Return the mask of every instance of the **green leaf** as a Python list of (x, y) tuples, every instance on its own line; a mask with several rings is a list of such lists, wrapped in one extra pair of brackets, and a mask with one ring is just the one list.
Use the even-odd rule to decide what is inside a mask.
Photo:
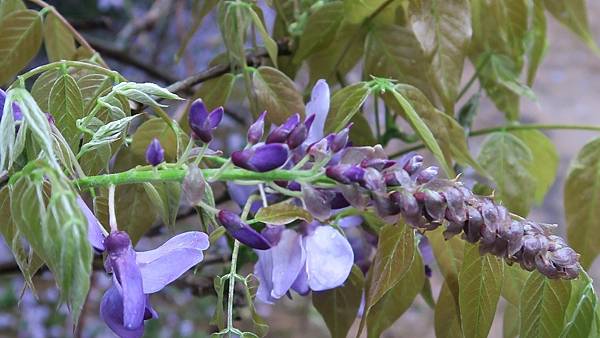
[(312, 13), (308, 16), (303, 33), (300, 37), (298, 49), (296, 50), (293, 61), (296, 63), (300, 63), (309, 56), (326, 47), (333, 42), (335, 35), (342, 21), (344, 7), (342, 1), (334, 1), (323, 5), (319, 7)]
[(124, 135), (132, 119), (133, 120), (140, 115), (135, 115), (133, 116), (125, 117), (119, 120), (113, 121), (101, 127), (95, 132), (90, 141), (82, 146), (77, 157), (79, 158), (87, 152), (94, 150), (103, 145), (112, 143), (117, 141), (121, 139)]
[(415, 251), (414, 230), (401, 222), (395, 225), (386, 225), (380, 230), (377, 251), (370, 270), (366, 287), (365, 302), (365, 311), (361, 321), (361, 328), (364, 326), (371, 310), (386, 294), (398, 284), (410, 267), (414, 259)]
[(31, 10), (20, 10), (11, 13), (0, 22), (0, 84), (5, 84), (30, 62), (37, 53), (42, 43), (42, 18), (37, 11)]
[(525, 284), (521, 294), (520, 315), (520, 338), (527, 338), (550, 337), (559, 337), (564, 325), (565, 312), (568, 304), (571, 290), (571, 286), (569, 281), (559, 280), (551, 280), (537, 272), (533, 272)]
[(255, 9), (251, 7), (247, 10), (250, 16), (262, 39), (268, 54), (275, 67), (277, 67), (278, 52), (278, 48), (277, 44), (269, 34), (266, 29), (263, 21), (255, 11), (261, 9), (258, 7)]
[(112, 153), (110, 144), (103, 144), (95, 148), (94, 151), (90, 151), (81, 156), (79, 162), (84, 173), (89, 176), (98, 175), (106, 169), (107, 169)]
[(365, 102), (371, 91), (367, 83), (365, 82), (359, 82), (346, 87), (345, 87), (334, 93), (331, 99), (331, 106), (325, 125), (325, 132), (337, 132), (344, 128), (351, 120)]
[(467, 47), (471, 37), (471, 22), (469, 0), (448, 0), (444, 1), (430, 0), (410, 2), (410, 19), (414, 33), (423, 46), (426, 53), (431, 56), (431, 67), (433, 83), (436, 91), (440, 97), (448, 114), (453, 115), (455, 99), (457, 98)]
[(502, 291), (502, 296), (511, 304), (515, 307), (519, 306), (521, 299), (521, 292), (526, 281), (532, 273), (525, 270), (519, 266), (514, 264), (512, 265), (506, 265), (504, 269)]
[(376, 338), (381, 336), (381, 333), (388, 328), (407, 311), (415, 299), (423, 289), (426, 277), (423, 262), (420, 254), (416, 253), (408, 271), (402, 277), (398, 283), (384, 295), (382, 299), (372, 307), (368, 315), (367, 321), (368, 337)]
[(215, 307), (215, 311), (209, 323), (211, 325), (218, 326), (219, 330), (223, 330), (225, 326), (224, 305), (223, 307), (224, 301), (224, 293), (226, 277), (215, 276), (213, 284), (216, 292), (217, 298), (216, 306)]
[(175, 94), (170, 92), (166, 89), (159, 86), (153, 83), (145, 83), (123, 82), (113, 86), (113, 92), (124, 96), (131, 100), (153, 107), (166, 107), (158, 103), (155, 99), (156, 98), (175, 100), (183, 100)]
[(265, 321), (257, 312), (254, 305), (256, 295), (259, 285), (258, 279), (254, 275), (250, 274), (244, 280), (244, 288), (246, 300), (250, 310), (253, 327), (253, 333), (245, 333), (241, 336), (256, 337), (262, 337), (266, 336), (269, 330), (269, 327)]
[(291, 115), (297, 113), (303, 115), (305, 108), (302, 97), (295, 85), (293, 81), (280, 71), (272, 67), (262, 66), (257, 69), (253, 75), (253, 82), (254, 90), (260, 109), (268, 112), (266, 119), (271, 123), (281, 124)]
[(534, 165), (532, 151), (518, 138), (510, 133), (502, 132), (498, 132), (490, 135), (485, 141), (478, 157), (478, 161), (487, 172), (493, 177), (496, 184), (496, 193), (499, 198), (511, 211), (523, 216), (527, 215), (533, 202), (536, 189), (536, 177), (528, 170)]
[(405, 112), (407, 120), (413, 129), (419, 136), (423, 142), (436, 158), (444, 170), (447, 176), (452, 178), (454, 175), (454, 171), (447, 162), (439, 145), (431, 131), (420, 116), (416, 112), (407, 99), (397, 90), (393, 89), (391, 93), (397, 102)]
[(154, 138), (157, 138), (165, 151), (165, 160), (168, 162), (174, 162), (177, 158), (177, 138), (175, 133), (167, 123), (162, 118), (152, 118), (152, 119), (145, 121), (142, 125), (141, 124), (133, 135), (131, 146), (131, 151), (138, 161), (145, 162), (145, 153), (148, 146)]
[[(394, 87), (401, 95), (407, 99), (426, 124), (437, 141), (442, 151), (447, 162), (450, 163), (453, 159), (462, 164), (471, 166), (481, 174), (487, 176), (485, 171), (472, 157), (468, 148), (465, 130), (450, 116), (436, 109), (423, 93), (413, 86), (403, 84), (399, 84)], [(392, 107), (401, 112), (402, 112), (406, 119), (406, 111), (401, 107), (393, 107), (398, 105), (392, 102)]]
[(535, 197), (535, 201), (541, 205), (547, 192), (555, 181), (560, 161), (556, 147), (548, 137), (538, 130), (515, 130), (510, 132), (521, 140), (531, 151), (532, 159), (527, 169), (534, 177), (536, 181)]
[(371, 146), (378, 143), (374, 135), (370, 125), (364, 115), (360, 114), (356, 114), (351, 120), (351, 123), (353, 123), (349, 136), (350, 140), (354, 146)]
[(572, 288), (569, 304), (566, 311), (565, 322), (565, 326), (560, 336), (562, 338), (568, 338), (589, 337), (594, 319), (598, 299), (593, 286), (593, 282), (586, 274), (578, 279), (571, 282)]
[(81, 132), (77, 127), (77, 120), (84, 117), (83, 108), (84, 110), (82, 95), (76, 81), (69, 74), (63, 74), (54, 84), (50, 92), (49, 103), (49, 111), (55, 119), (56, 126), (67, 141), (71, 149), (76, 153), (79, 146)]
[(428, 79), (428, 72), (429, 58), (425, 54), (421, 45), (412, 31), (404, 27), (393, 25), (384, 25), (371, 28), (367, 35), (365, 45), (364, 74), (378, 77), (389, 78), (412, 85), (420, 89), (428, 97), (432, 97)]
[(465, 247), (465, 252), (462, 267), (459, 273), (459, 304), (462, 328), (465, 338), (480, 337), (487, 337), (491, 327), (494, 318), (502, 284), (503, 272), (503, 262), (499, 259), (490, 255), (481, 255), (479, 252), (479, 245), (467, 244)]
[(519, 311), (518, 306), (508, 303), (504, 310), (503, 323), (503, 338), (514, 338), (518, 337), (519, 331)]
[(32, 95), (42, 111), (49, 111), (49, 102), (50, 92), (54, 84), (61, 75), (58, 70), (50, 70), (41, 74), (36, 80), (33, 85), (31, 89), (31, 95)]
[(437, 303), (436, 304), (434, 314), (434, 320), (435, 336), (438, 338), (459, 338), (464, 337), (461, 329), (460, 314), (459, 306), (455, 299), (453, 292), (446, 281), (441, 288)]
[(533, 0), (533, 15), (530, 33), (530, 37), (531, 41), (529, 45), (528, 52), (527, 79), (527, 85), (531, 87), (533, 85), (537, 71), (546, 53), (548, 45), (546, 15), (545, 17), (543, 0)]
[(427, 237), (431, 246), (438, 265), (445, 279), (445, 283), (455, 298), (456, 306), (458, 306), (459, 288), (458, 279), (464, 254), (464, 247), (465, 243), (456, 236), (446, 240), (444, 236), (442, 226), (435, 230), (427, 232)]
[(255, 221), (271, 224), (280, 225), (285, 225), (295, 221), (301, 219), (307, 222), (312, 222), (312, 215), (307, 210), (286, 202), (282, 202), (259, 209), (254, 218)]
[(564, 189), (564, 200), (566, 219), (568, 227), (567, 232), (569, 244), (581, 255), (581, 264), (588, 269), (600, 251), (600, 210), (598, 206), (600, 202), (600, 138), (596, 138), (584, 146), (570, 166)]
[[(61, 301), (66, 301), (70, 307), (75, 324), (85, 301), (90, 284), (91, 266), (93, 254), (87, 238), (87, 223), (76, 202), (76, 194), (70, 185), (67, 177), (44, 161), (39, 160), (30, 162), (18, 175), (16, 181), (10, 186), (11, 192), (11, 213), (18, 228), (30, 244), (32, 249), (42, 258), (52, 272), (61, 291)], [(45, 179), (49, 184), (43, 184)]]
[(53, 62), (63, 60), (71, 60), (75, 56), (76, 50), (75, 41), (71, 32), (59, 19), (53, 12), (49, 12), (45, 18), (44, 27), (44, 41), (48, 58), (50, 62)]
[(571, 0), (567, 1), (561, 0), (543, 0), (546, 8), (557, 20), (567, 27), (580, 38), (590, 48), (596, 53), (600, 52), (592, 34), (589, 25), (586, 5), (586, 1), (582, 0)]
[(24, 1), (18, 0), (4, 0), (0, 2), (0, 20), (4, 19), (6, 17), (10, 14), (16, 11), (24, 10), (28, 9), (27, 8), (23, 2)]
[(177, 182), (157, 182), (153, 183), (145, 182), (143, 186), (154, 207), (158, 210), (165, 225), (173, 228), (175, 225), (178, 212), (181, 193), (181, 185)]
[(112, 86), (112, 79), (102, 74), (96, 74), (92, 73), (83, 76), (77, 79), (77, 83), (82, 95), (83, 100), (84, 104), (84, 115), (88, 115), (92, 110), (95, 107), (97, 99), (107, 94), (110, 90)]
[(385, 0), (348, 0), (344, 0), (344, 19), (352, 23), (361, 23), (376, 11), (381, 6), (387, 1)]
[(324, 320), (328, 328), (332, 338), (345, 338), (357, 315), (361, 301), (364, 284), (364, 276), (360, 269), (355, 265), (352, 269), (347, 281), (342, 286), (326, 291), (313, 292), (312, 297), (313, 304)]
[(248, 9), (246, 3), (224, 1), (219, 5), (218, 16), (218, 21), (224, 43), (227, 49), (227, 54), (232, 66), (242, 67), (246, 65), (245, 46), (244, 46), (246, 34), (251, 18), (247, 15)]

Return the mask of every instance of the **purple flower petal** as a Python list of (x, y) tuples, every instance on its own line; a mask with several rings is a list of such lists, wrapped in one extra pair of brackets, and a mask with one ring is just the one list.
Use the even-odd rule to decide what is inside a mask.
[(276, 143), (285, 143), (291, 131), (299, 124), (300, 120), (300, 114), (294, 114), (287, 119), (283, 124), (275, 128), (267, 137), (266, 142), (267, 144)]
[(123, 298), (123, 321), (125, 328), (132, 330), (136, 329), (142, 324), (145, 308), (145, 296), (143, 290), (141, 271), (136, 262), (136, 254), (131, 244), (129, 237), (124, 231), (113, 232), (105, 239), (104, 244), (108, 253), (108, 264), (113, 272), (116, 286), (121, 290), (121, 295)]
[(228, 210), (220, 210), (217, 216), (219, 221), (230, 235), (242, 243), (252, 248), (260, 250), (267, 250), (271, 248), (271, 243), (259, 233), (247, 224), (241, 221), (240, 217), (235, 213)]
[(167, 285), (177, 279), (184, 273), (203, 260), (203, 250), (206, 250), (209, 246), (208, 236), (204, 233), (195, 231), (191, 231), (175, 236), (159, 247), (153, 250), (142, 252), (137, 252), (136, 257), (136, 262), (139, 267), (143, 281), (143, 293), (148, 294), (159, 291)]
[(77, 202), (80, 209), (86, 218), (88, 225), (88, 240), (95, 249), (99, 251), (105, 251), (104, 242), (105, 237), (102, 230), (102, 226), (99, 221), (92, 212), (87, 205), (79, 195), (77, 198)]
[(267, 113), (265, 110), (264, 112), (260, 114), (256, 121), (249, 127), (247, 134), (247, 140), (249, 144), (255, 144), (259, 142), (262, 137), (264, 133), (264, 120)]
[(278, 299), (284, 296), (288, 291), (296, 280), (305, 263), (306, 258), (302, 241), (302, 236), (292, 230), (287, 229), (282, 232), (280, 241), (277, 245), (271, 249), (273, 257), (272, 258), (273, 265), (272, 274), (273, 287), (271, 292), (271, 296)]
[(144, 330), (144, 326), (142, 325), (133, 329), (127, 329), (123, 323), (123, 299), (115, 286), (113, 286), (107, 290), (103, 296), (100, 306), (100, 315), (101, 317), (113, 332), (115, 332), (120, 338), (139, 338), (143, 336)]
[(328, 84), (325, 80), (322, 79), (317, 81), (312, 90), (311, 95), (311, 100), (306, 105), (306, 115), (315, 114), (315, 118), (310, 129), (306, 143), (313, 143), (318, 141), (323, 138), (324, 128), (328, 113), (330, 104), (330, 92)]
[(263, 144), (257, 145), (249, 149), (234, 152), (231, 157), (234, 164), (239, 167), (258, 172), (264, 172), (276, 169), (282, 166), (287, 162), (289, 153), (286, 145), (275, 143), (270, 144)]
[(331, 214), (331, 205), (326, 196), (316, 189), (307, 184), (302, 184), (302, 197), (304, 204), (306, 208), (313, 216), (319, 220), (325, 220), (329, 218)]
[(308, 282), (308, 276), (305, 265), (303, 266), (294, 282), (291, 287), (294, 291), (301, 295), (305, 296), (306, 295), (310, 292), (310, 288)]
[(206, 143), (210, 142), (212, 139), (212, 131), (218, 126), (222, 119), (224, 111), (222, 107), (218, 107), (209, 113), (205, 105), (201, 99), (197, 99), (191, 104), (188, 120), (191, 129), (196, 137)]
[(273, 255), (272, 250), (261, 250), (256, 252), (258, 259), (254, 267), (254, 274), (259, 281), (259, 285), (256, 296), (257, 299), (264, 303), (272, 304), (277, 300), (271, 296), (271, 292), (273, 288), (273, 277), (272, 279), (273, 271), (273, 260), (272, 262)]
[(164, 156), (165, 152), (160, 142), (157, 138), (154, 138), (147, 147), (145, 155), (147, 163), (153, 165), (151, 166), (156, 166), (164, 161)]
[(208, 127), (212, 129), (217, 128), (220, 123), (223, 117), (224, 113), (224, 108), (222, 107), (217, 107), (209, 114), (208, 119)]
[(320, 226), (311, 234), (305, 237), (304, 242), (307, 255), (306, 262), (306, 268), (308, 276), (308, 284), (313, 291), (320, 291), (334, 288), (343, 284), (349, 275), (353, 264), (354, 258), (352, 249), (347, 239), (335, 229), (329, 226)]

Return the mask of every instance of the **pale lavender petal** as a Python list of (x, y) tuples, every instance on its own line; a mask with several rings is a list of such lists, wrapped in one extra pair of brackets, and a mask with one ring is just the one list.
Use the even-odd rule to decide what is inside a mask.
[(308, 275), (308, 281), (310, 288), (314, 291), (320, 291), (334, 288), (343, 284), (349, 276), (353, 263), (354, 258), (352, 249), (346, 238), (335, 229), (329, 226), (320, 226), (311, 234), (305, 237), (304, 241), (307, 256), (306, 261), (306, 267)]
[(110, 329), (122, 338), (139, 338), (143, 336), (144, 328), (143, 323), (136, 328), (132, 329), (127, 329), (123, 323), (123, 300), (119, 292), (115, 286), (113, 286), (106, 291), (102, 299), (100, 306), (100, 315)]
[(88, 240), (93, 247), (99, 251), (105, 251), (104, 242), (105, 237), (102, 230), (102, 226), (99, 221), (80, 196), (77, 197), (77, 202), (80, 209), (86, 218), (88, 225)]
[(308, 275), (306, 269), (306, 264), (305, 264), (298, 275), (291, 288), (296, 292), (301, 295), (306, 295), (309, 293), (310, 289), (308, 282)]
[(257, 291), (256, 298), (260, 301), (265, 303), (272, 304), (277, 300), (271, 296), (271, 292), (273, 288), (273, 283), (272, 279), (273, 273), (272, 249), (270, 250), (259, 250), (255, 251), (258, 256), (258, 260), (254, 267), (254, 274), (259, 282), (259, 286)]
[(208, 237), (205, 233), (194, 231), (178, 234), (156, 249), (143, 252), (137, 252), (136, 260), (142, 275), (143, 283), (143, 290), (146, 295), (160, 290), (197, 264), (203, 260), (203, 250), (207, 249), (209, 245)]
[(317, 81), (312, 90), (311, 99), (306, 105), (306, 115), (315, 114), (315, 118), (310, 129), (306, 143), (310, 144), (316, 142), (322, 138), (324, 134), (324, 128), (328, 113), (330, 104), (330, 92), (328, 84), (325, 80), (322, 79)]
[(270, 295), (275, 298), (280, 298), (287, 293), (298, 276), (305, 263), (306, 256), (303, 247), (302, 240), (302, 236), (292, 230), (287, 229), (282, 232), (280, 242), (271, 249), (272, 253), (273, 270), (272, 274), (273, 288)]
[(142, 284), (142, 277), (140, 269), (136, 263), (136, 254), (132, 247), (128, 235), (124, 232), (112, 232), (106, 239), (104, 243), (108, 253), (108, 262), (113, 272), (116, 286), (120, 289), (123, 300), (123, 322), (125, 327), (132, 330), (138, 328), (142, 323), (144, 315), (145, 303), (145, 297)]

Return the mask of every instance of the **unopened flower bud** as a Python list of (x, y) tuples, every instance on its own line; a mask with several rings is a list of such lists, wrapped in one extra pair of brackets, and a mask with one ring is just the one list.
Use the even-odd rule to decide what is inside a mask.
[(403, 167), (404, 170), (410, 175), (414, 174), (415, 173), (422, 167), (423, 163), (423, 157), (420, 155), (412, 155)]
[(156, 138), (154, 138), (150, 143), (147, 148), (146, 153), (146, 162), (152, 165), (152, 166), (156, 166), (164, 161), (164, 150), (160, 143), (160, 141)]
[(328, 143), (328, 141), (324, 138), (319, 141), (313, 144), (308, 147), (307, 152), (313, 158), (315, 162), (319, 162), (325, 158), (329, 153), (330, 151)]
[(264, 120), (267, 112), (265, 110), (264, 112), (260, 114), (256, 121), (249, 127), (247, 135), (247, 140), (249, 144), (255, 144), (259, 142), (262, 137), (264, 133)]
[(266, 172), (280, 167), (284, 165), (288, 159), (289, 152), (286, 145), (277, 143), (273, 144), (266, 144), (256, 145), (251, 148), (232, 153), (231, 157), (232, 161), (236, 166), (249, 170), (259, 172)]
[(439, 168), (435, 166), (430, 166), (420, 171), (417, 175), (417, 183), (422, 184), (429, 182), (433, 179), (438, 175)]
[(284, 123), (273, 130), (267, 137), (266, 142), (267, 144), (276, 143), (285, 143), (289, 135), (293, 129), (297, 126), (300, 121), (300, 114), (294, 114), (287, 119)]
[(288, 137), (286, 142), (288, 145), (290, 149), (294, 149), (301, 145), (306, 139), (308, 135), (308, 130), (305, 124), (301, 123), (300, 123), (296, 125), (296, 126), (290, 133)]
[(209, 113), (205, 105), (201, 99), (196, 99), (191, 105), (188, 117), (188, 121), (194, 137), (195, 137), (206, 143), (210, 142), (212, 139), (212, 133), (217, 127), (221, 121), (225, 110), (220, 106)]
[(129, 248), (131, 245), (131, 241), (129, 236), (126, 232), (122, 231), (114, 231), (109, 234), (104, 240), (104, 245), (109, 255), (114, 253), (118, 253)]
[(349, 137), (350, 128), (352, 127), (352, 123), (351, 122), (348, 126), (343, 129), (338, 133), (334, 135), (331, 141), (330, 146), (332, 152), (336, 153), (346, 147), (348, 143)]
[(217, 216), (220, 223), (228, 232), (231, 236), (240, 242), (254, 249), (261, 250), (267, 250), (271, 248), (271, 243), (263, 236), (247, 224), (243, 222), (237, 214), (227, 210), (220, 210)]

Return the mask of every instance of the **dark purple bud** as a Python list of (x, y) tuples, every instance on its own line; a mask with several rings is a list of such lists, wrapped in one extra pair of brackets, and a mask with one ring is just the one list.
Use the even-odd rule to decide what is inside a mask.
[(382, 171), (396, 164), (396, 162), (392, 160), (384, 159), (380, 158), (376, 158), (374, 159), (364, 159), (361, 163), (360, 165), (365, 168), (369, 168), (367, 167), (373, 168), (379, 171)]
[(389, 196), (399, 207), (403, 216), (410, 217), (414, 217), (420, 214), (421, 208), (417, 200), (414, 195), (407, 191), (403, 189), (402, 190), (394, 192)]
[(147, 148), (146, 153), (146, 162), (152, 165), (152, 166), (156, 166), (164, 161), (164, 150), (160, 143), (160, 141), (156, 138), (154, 138), (150, 143)]
[(387, 186), (409, 186), (414, 184), (414, 183), (409, 174), (403, 169), (400, 169), (392, 171), (387, 171), (384, 175), (384, 179)]
[(256, 121), (249, 127), (247, 135), (247, 140), (249, 144), (255, 144), (259, 142), (262, 137), (264, 133), (264, 120), (267, 113), (265, 110), (264, 112), (260, 114)]
[(287, 146), (276, 143), (274, 144), (266, 144), (258, 145), (248, 149), (232, 153), (231, 157), (232, 161), (236, 166), (249, 170), (259, 172), (264, 172), (276, 169), (284, 165), (288, 159), (288, 155), (289, 155)]
[(349, 167), (349, 165), (345, 165), (341, 164), (339, 165), (333, 165), (326, 168), (326, 175), (330, 178), (339, 182), (343, 184), (349, 184), (351, 183), (350, 179), (345, 176), (344, 173)]
[(523, 227), (521, 223), (515, 220), (513, 220), (510, 227), (506, 232), (504, 237), (508, 243), (507, 250), (507, 256), (510, 257), (515, 255), (521, 248), (523, 244), (523, 238), (524, 232)]
[(464, 197), (461, 191), (453, 187), (448, 187), (443, 193), (444, 196), (447, 203), (447, 207), (445, 216), (449, 221), (458, 223), (462, 223), (467, 219), (466, 213), (465, 202)]
[(365, 173), (366, 173), (365, 169), (362, 168), (358, 166), (350, 166), (349, 168), (345, 170), (343, 175), (349, 180), (352, 182), (360, 183), (364, 182)]
[(349, 133), (351, 126), (352, 128), (352, 123), (350, 123), (346, 128), (342, 129), (339, 133), (335, 134), (332, 140), (331, 139), (330, 147), (333, 152), (336, 153), (346, 147), (348, 143), (349, 137)]
[(306, 139), (308, 135), (308, 129), (305, 124), (300, 123), (296, 125), (296, 126), (290, 133), (286, 141), (290, 149), (294, 149), (301, 145)]
[(304, 124), (307, 129), (307, 131), (311, 131), (310, 130), (316, 117), (316, 114), (311, 114), (305, 119)]
[(271, 248), (271, 243), (262, 235), (241, 220), (237, 214), (227, 210), (220, 210), (217, 216), (219, 221), (232, 237), (251, 248), (259, 250), (267, 250)]
[(432, 220), (439, 221), (445, 216), (446, 205), (444, 197), (440, 193), (427, 189), (422, 192), (424, 195), (424, 203), (427, 213)]
[(300, 120), (300, 114), (294, 114), (287, 119), (285, 123), (281, 125), (271, 132), (267, 137), (266, 142), (267, 144), (276, 143), (285, 143), (289, 135), (294, 128), (299, 124)]
[(404, 170), (410, 175), (414, 174), (415, 173), (422, 167), (423, 163), (423, 157), (420, 155), (416, 155), (416, 154), (411, 156), (403, 167)]
[(293, 182), (289, 182), (289, 184), (287, 186), (288, 189), (294, 191), (300, 191), (301, 189), (301, 184), (295, 181), (291, 181)]
[(438, 174), (439, 169), (435, 166), (431, 166), (424, 169), (417, 174), (417, 178), (416, 179), (419, 184), (423, 184), (429, 182), (435, 178)]
[(459, 234), (461, 233), (463, 229), (463, 225), (462, 223), (448, 222), (446, 228), (443, 233), (445, 239), (448, 240), (454, 236)]
[(483, 225), (483, 218), (478, 210), (474, 207), (468, 206), (467, 209), (467, 221), (465, 224), (465, 228), (464, 230), (466, 238), (470, 243), (474, 243), (478, 241), (481, 237), (481, 229)]
[(122, 231), (116, 231), (110, 233), (104, 240), (104, 246), (106, 250), (109, 254), (114, 253), (118, 253), (128, 249), (132, 245), (130, 238), (126, 232)]
[(190, 127), (195, 137), (206, 143), (210, 142), (212, 139), (212, 132), (218, 126), (222, 119), (225, 110), (220, 106), (209, 113), (205, 105), (201, 99), (197, 99), (191, 105), (188, 119)]

